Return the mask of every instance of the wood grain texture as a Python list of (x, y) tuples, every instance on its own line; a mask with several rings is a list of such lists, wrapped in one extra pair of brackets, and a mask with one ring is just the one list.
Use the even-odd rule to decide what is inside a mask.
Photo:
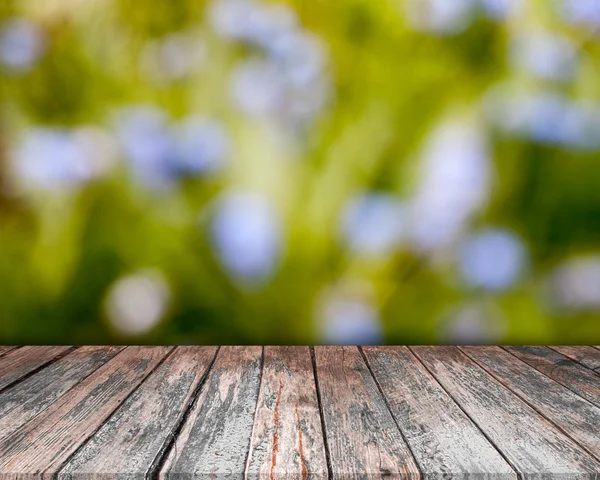
[(149, 472), (155, 460), (167, 445), (167, 442), (173, 434), (191, 397), (210, 365), (217, 351), (217, 347), (178, 347), (144, 382), (126, 401), (90, 440), (66, 465), (59, 473), (59, 478), (107, 479), (118, 475), (122, 477), (144, 479)]
[(600, 407), (600, 377), (581, 365), (581, 364), (545, 346), (509, 346), (504, 348), (512, 354), (561, 384), (588, 401)]
[(0, 390), (1, 390), (33, 371), (49, 362), (61, 354), (67, 351), (71, 347), (65, 346), (26, 346), (21, 348), (10, 351), (0, 358)]
[(600, 480), (600, 376), (588, 366), (598, 348), (567, 347), (570, 358), (549, 347), (264, 347), (223, 347), (215, 357), (216, 347), (99, 347), (17, 347), (0, 354), (0, 381), (9, 378), (0, 394), (0, 480), (16, 479), (69, 480), (136, 480), (160, 478), (184, 479), (297, 480), (396, 478), (515, 480), (517, 474), (524, 480)]
[(348, 479), (393, 477), (400, 478), (419, 478), (420, 474), (416, 463), (380, 393), (375, 382), (360, 353), (356, 347), (315, 347), (315, 358), (322, 408), (333, 478)]
[(600, 369), (600, 350), (597, 349), (591, 346), (552, 346), (551, 348), (560, 353), (572, 359), (593, 370)]
[(0, 441), (0, 475), (3, 479), (24, 477), (28, 478), (35, 474), (45, 478), (51, 478), (72, 453), (90, 436), (139, 384), (165, 356), (172, 349), (168, 347), (128, 347), (122, 351), (33, 419), (21, 427), (11, 436)]
[(18, 347), (14, 346), (0, 346), (0, 356), (1, 356), (8, 352)]
[(160, 474), (161, 478), (242, 478), (244, 474), (246, 459), (250, 446), (254, 416), (259, 393), (262, 357), (262, 347), (240, 347), (230, 346), (221, 348), (211, 371), (196, 404), (192, 409), (177, 439), (169, 453)]
[(439, 478), (445, 475), (464, 477), (475, 475), (481, 480), (493, 478), (516, 479), (516, 473), (481, 432), (409, 350), (405, 347), (364, 347), (364, 353), (387, 399), (393, 414), (413, 452), (425, 478)]
[(254, 423), (253, 436), (247, 469), (247, 479), (323, 479), (328, 477), (327, 462), (311, 357), (309, 347), (265, 347), (263, 372), (259, 400)]
[(47, 367), (24, 380), (16, 384), (0, 394), (0, 439), (5, 438), (11, 434), (18, 428), (37, 415), (46, 408), (115, 355), (125, 347), (109, 347), (95, 346), (80, 348), (51, 364)]
[(410, 348), (433, 374), (460, 406), (501, 451), (514, 468), (525, 478), (536, 478), (542, 475), (546, 478), (595, 478), (600, 466), (592, 457), (561, 432), (556, 427), (505, 387), (498, 382), (455, 347), (435, 347), (422, 346)]
[(476, 361), (489, 373), (548, 419), (600, 461), (600, 408), (588, 402), (553, 380), (498, 347), (490, 346), (480, 346), (476, 347), (458, 347)]

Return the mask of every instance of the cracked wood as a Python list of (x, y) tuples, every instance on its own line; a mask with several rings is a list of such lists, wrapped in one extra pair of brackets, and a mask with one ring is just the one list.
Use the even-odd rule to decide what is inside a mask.
[(0, 441), (0, 471), (5, 475), (39, 474), (50, 479), (69, 457), (106, 419), (141, 382), (144, 378), (171, 349), (166, 347), (128, 347), (80, 383), (48, 408), (18, 429), (10, 436)]
[(500, 450), (511, 464), (525, 478), (533, 478), (543, 474), (546, 478), (558, 479), (568, 475), (573, 478), (592, 479), (600, 469), (600, 464), (572, 440), (560, 431), (555, 426), (507, 388), (498, 382), (457, 348), (452, 346), (436, 347), (419, 346), (410, 348), (452, 396), (452, 397)]
[(364, 347), (365, 354), (382, 389), (390, 405), (391, 410), (402, 430), (425, 476), (434, 476), (440, 472), (451, 472), (456, 475), (476, 475), (481, 479), (499, 478), (516, 480), (516, 473), (470, 419), (458, 406), (426, 369), (406, 347)]
[(391, 476), (400, 478), (411, 479), (420, 477), (419, 469), (368, 369), (356, 347), (315, 347), (315, 356), (327, 441), (331, 458), (332, 474), (334, 478), (354, 479), (363, 478), (376, 478)]
[(161, 477), (180, 478), (187, 475), (211, 478), (241, 478), (244, 472), (247, 453), (249, 449), (260, 381), (262, 347), (236, 347), (221, 347), (209, 377), (196, 404), (190, 413), (161, 471)]
[(255, 479), (327, 479), (327, 464), (312, 363), (309, 347), (265, 347), (263, 374), (247, 470), (248, 478)]

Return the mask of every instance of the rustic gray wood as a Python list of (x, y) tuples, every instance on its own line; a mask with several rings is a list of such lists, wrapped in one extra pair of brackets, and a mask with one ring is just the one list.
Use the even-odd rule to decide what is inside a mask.
[(263, 372), (258, 405), (254, 422), (253, 436), (247, 469), (247, 478), (256, 479), (309, 479), (328, 478), (327, 462), (312, 363), (309, 347), (287, 347), (265, 347)]
[(538, 370), (561, 384), (588, 401), (600, 407), (600, 377), (581, 365), (581, 364), (545, 346), (509, 346), (504, 348), (509, 352)]
[(161, 472), (161, 477), (172, 478), (189, 478), (193, 476), (208, 478), (242, 478), (250, 445), (254, 415), (259, 393), (262, 356), (262, 347), (237, 347), (231, 346), (221, 348), (209, 377), (196, 404), (192, 409), (179, 436), (169, 453)]
[(217, 351), (217, 347), (178, 347), (146, 380), (127, 400), (90, 440), (67, 464), (60, 472), (59, 478), (78, 478), (95, 479), (108, 478), (116, 472), (127, 478), (145, 478), (156, 459), (167, 445), (167, 441), (172, 436), (193, 393), (209, 367)]
[(373, 378), (356, 347), (315, 347), (315, 359), (328, 447), (331, 460), (332, 477), (348, 479), (392, 477), (419, 478), (420, 473), (416, 463), (380, 393)]
[(546, 347), (222, 347), (179, 346), (171, 347), (0, 347), (0, 382), (5, 382), (0, 394), (0, 479), (137, 480), (159, 478), (227, 478), (258, 480), (409, 478), (515, 480), (517, 473), (523, 479), (561, 480), (600, 479), (600, 375), (590, 368), (598, 347), (552, 347), (568, 353), (570, 357)]
[(0, 439), (7, 437), (22, 425), (37, 415), (115, 355), (125, 347), (103, 347), (90, 346), (80, 348), (74, 351), (0, 394)]
[(485, 369), (489, 373), (548, 419), (600, 461), (600, 408), (588, 402), (553, 380), (498, 347), (490, 346), (480, 346), (476, 347), (459, 347)]
[(422, 346), (410, 348), (439, 381), (461, 407), (501, 451), (514, 468), (525, 478), (532, 478), (542, 475), (546, 478), (564, 478), (566, 474), (572, 478), (594, 478), (600, 470), (600, 464), (590, 455), (560, 431), (556, 427), (505, 387), (495, 380), (491, 376), (455, 347), (432, 347)]
[(69, 346), (26, 346), (21, 348), (9, 351), (4, 356), (0, 357), (0, 390), (23, 377), (29, 373), (49, 362), (61, 354), (69, 350)]
[(0, 441), (0, 476), (8, 479), (12, 475), (39, 474), (46, 478), (51, 478), (68, 458), (107, 418), (165, 356), (172, 349), (168, 347), (127, 347), (45, 410), (16, 431), (11, 436)]
[(8, 352), (18, 347), (14, 346), (0, 346), (0, 356), (1, 356)]
[(393, 414), (413, 452), (425, 477), (438, 478), (444, 475), (463, 477), (474, 475), (480, 480), (492, 478), (517, 479), (516, 473), (475, 425), (444, 390), (434, 378), (406, 347), (364, 347), (364, 352), (369, 364), (387, 399)]
[(551, 348), (560, 353), (572, 359), (593, 370), (600, 369), (600, 350), (597, 349), (591, 346), (552, 346)]

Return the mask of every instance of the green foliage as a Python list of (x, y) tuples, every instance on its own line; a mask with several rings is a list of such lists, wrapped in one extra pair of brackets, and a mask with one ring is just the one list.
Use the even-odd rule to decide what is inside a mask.
[[(378, 339), (372, 325), (350, 338), (323, 333), (324, 310), (332, 298), (371, 306), (381, 331), (380, 343), (434, 343), (454, 341), (521, 343), (600, 343), (600, 298), (572, 303), (556, 294), (560, 268), (579, 257), (594, 263), (600, 254), (600, 173), (597, 163), (600, 143), (590, 148), (552, 141), (557, 125), (542, 139), (501, 128), (490, 117), (487, 100), (494, 87), (508, 85), (529, 93), (553, 93), (594, 108), (600, 97), (600, 42), (591, 29), (577, 28), (562, 17), (551, 2), (526, 2), (521, 12), (502, 20), (491, 19), (478, 5), (465, 28), (451, 34), (427, 31), (413, 25), (401, 0), (331, 2), (288, 0), (302, 27), (321, 41), (326, 60), (321, 74), (330, 94), (315, 116), (299, 127), (280, 117), (266, 119), (241, 112), (230, 92), (237, 67), (249, 59), (265, 59), (266, 54), (252, 42), (223, 39), (211, 25), (209, 12), (214, 2), (152, 0), (141, 5), (131, 0), (58, 1), (39, 9), (34, 2), (1, 2), (0, 24), (26, 17), (43, 33), (43, 48), (34, 62), (25, 70), (2, 67), (0, 145), (0, 289), (1, 293), (0, 343), (274, 343), (297, 344)], [(491, 181), (482, 204), (468, 213), (457, 237), (436, 251), (423, 250), (407, 237), (384, 255), (365, 255), (355, 252), (339, 230), (349, 201), (364, 192), (384, 193), (410, 208), (423, 183), (424, 159), (437, 130), (446, 120), (480, 129), (489, 155)], [(165, 112), (169, 126), (198, 113), (218, 120), (228, 131), (227, 165), (216, 173), (181, 174), (168, 188), (151, 188), (138, 180), (116, 133), (120, 111), (136, 105), (153, 105)], [(231, 190), (261, 192), (279, 212), (283, 231), (277, 263), (267, 281), (240, 282), (224, 263), (211, 232), (222, 197)], [(95, 128), (106, 136), (87, 156), (101, 155), (109, 168), (72, 186), (68, 181), (50, 189), (28, 184), (17, 173), (19, 147), (34, 128)], [(505, 288), (480, 288), (460, 274), (460, 247), (473, 234), (490, 228), (501, 228), (519, 238), (527, 253), (517, 279)], [(160, 317), (142, 333), (129, 335), (119, 330), (106, 304), (119, 280), (150, 269), (161, 274), (169, 294)], [(545, 78), (510, 60), (514, 39), (540, 29), (562, 35), (575, 45), (576, 71), (567, 79)], [(598, 116), (589, 131), (600, 133)], [(360, 310), (341, 310), (350, 317)], [(597, 270), (590, 281), (600, 282)]]

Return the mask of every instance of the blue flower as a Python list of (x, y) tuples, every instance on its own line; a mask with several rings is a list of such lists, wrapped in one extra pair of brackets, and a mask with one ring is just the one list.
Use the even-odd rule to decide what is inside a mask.
[(538, 143), (591, 150), (600, 148), (600, 106), (595, 102), (581, 100), (573, 101), (561, 94), (549, 91), (537, 92), (512, 91), (505, 86), (495, 86), (484, 98), (484, 108), (491, 121), (507, 133), (517, 136), (530, 139)]
[(35, 24), (24, 18), (14, 18), (5, 23), (0, 31), (0, 62), (9, 69), (15, 72), (21, 72), (29, 70), (37, 61), (42, 53), (44, 40), (41, 32)]
[(490, 161), (486, 138), (483, 131), (473, 124), (461, 121), (450, 120), (443, 123), (432, 133), (425, 146), (419, 181), (415, 195), (411, 203), (411, 240), (417, 249), (423, 251), (433, 251), (445, 248), (458, 237), (469, 219), (485, 202), (489, 195), (490, 173)]
[(20, 144), (16, 149), (14, 167), (18, 179), (24, 186), (42, 189), (65, 189), (78, 186), (91, 179), (94, 174), (94, 169), (87, 154), (71, 132), (67, 129), (38, 127), (28, 131)]
[(162, 111), (154, 107), (146, 106), (139, 106), (126, 109), (119, 115), (117, 126), (117, 135), (120, 140), (125, 157), (129, 163), (136, 178), (149, 187), (160, 188), (170, 185), (177, 173), (173, 160), (176, 154), (175, 145), (170, 134), (166, 116)]
[(519, 238), (511, 232), (500, 229), (489, 229), (470, 236), (463, 242), (460, 252), (460, 272), (463, 279), (469, 286), (493, 291), (504, 290), (512, 286), (518, 280), (524, 269), (527, 258), (525, 247)]
[(270, 116), (282, 111), (286, 107), (287, 89), (285, 78), (279, 68), (271, 62), (255, 59), (244, 62), (238, 66), (232, 78), (232, 98), (239, 109), (251, 116)]
[(212, 27), (219, 35), (232, 40), (241, 40), (249, 38), (249, 20), (256, 5), (252, 0), (216, 0), (210, 5), (209, 16)]
[(211, 173), (223, 168), (229, 154), (230, 144), (228, 133), (222, 125), (212, 120), (197, 116), (193, 116), (183, 120), (174, 127), (174, 136), (177, 168), (184, 174)]
[(600, 26), (600, 3), (596, 0), (563, 0), (562, 5), (562, 13), (567, 21), (573, 24), (597, 28)]
[(553, 80), (569, 80), (576, 71), (577, 63), (576, 49), (568, 37), (546, 32), (533, 32), (516, 38), (511, 47), (510, 55), (514, 64), (536, 75), (541, 78)]
[(482, 8), (487, 16), (496, 20), (503, 20), (519, 12), (523, 5), (523, 0), (480, 0)]
[(272, 60), (276, 62), (282, 69), (291, 85), (298, 87), (307, 87), (315, 83), (322, 74), (324, 70), (325, 62), (325, 52), (323, 47), (319, 40), (314, 36), (307, 33), (299, 32), (293, 32), (281, 36), (269, 46), (268, 51)]
[(369, 193), (352, 199), (346, 206), (343, 212), (342, 223), (342, 229), (346, 242), (352, 251), (369, 256), (377, 256), (390, 254), (402, 241), (406, 232), (406, 213), (404, 205), (391, 195), (380, 193)]
[(282, 4), (257, 4), (248, 18), (248, 27), (246, 40), (255, 44), (265, 49), (268, 49), (281, 38), (296, 30), (298, 26), (298, 21), (294, 11)]
[(212, 4), (210, 11), (210, 18), (212, 26), (219, 35), (229, 39), (251, 43), (263, 48), (266, 48), (279, 37), (297, 28), (298, 22), (294, 11), (282, 4), (265, 4), (252, 0), (215, 0)]
[(282, 226), (278, 213), (267, 197), (253, 192), (233, 190), (225, 193), (218, 199), (211, 229), (212, 241), (218, 257), (225, 269), (241, 286), (248, 287), (259, 286), (271, 278), (277, 266), (282, 246)]
[(566, 141), (565, 132), (562, 126), (568, 112), (569, 104), (567, 99), (557, 94), (547, 93), (534, 97), (532, 104), (531, 117), (529, 127), (529, 131), (531, 138), (541, 143), (559, 144)]

